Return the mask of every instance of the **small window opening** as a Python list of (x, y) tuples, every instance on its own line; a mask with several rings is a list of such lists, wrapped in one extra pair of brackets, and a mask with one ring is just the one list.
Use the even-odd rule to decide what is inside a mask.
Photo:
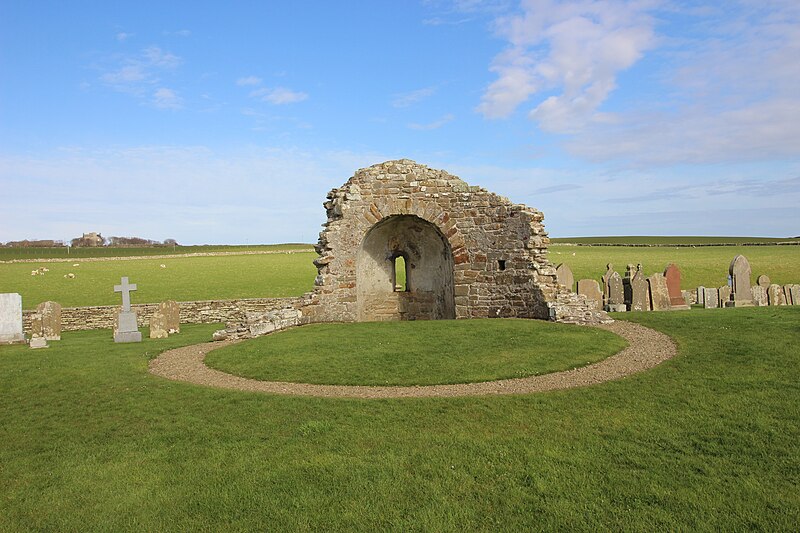
[(500, 259), (502, 260), (498, 260), (499, 271), (500, 270), (502, 271), (506, 269), (506, 260)]
[(407, 269), (408, 267), (405, 258), (402, 256), (398, 256), (393, 259), (393, 267), (394, 289), (395, 292), (404, 292), (408, 291), (407, 276)]

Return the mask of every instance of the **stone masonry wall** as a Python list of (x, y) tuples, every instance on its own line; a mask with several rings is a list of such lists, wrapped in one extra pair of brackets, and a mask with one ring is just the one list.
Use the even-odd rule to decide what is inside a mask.
[[(467, 183), (445, 171), (432, 169), (409, 160), (388, 161), (359, 171), (342, 186), (329, 192), (325, 204), (327, 219), (316, 248), (320, 256), (315, 262), (318, 272), (313, 292), (307, 295), (303, 313), (303, 322), (359, 320), (359, 295), (357, 287), (360, 250), (367, 234), (380, 222), (398, 216), (414, 216), (433, 225), (447, 242), (452, 253), (455, 318), (513, 317), (549, 319), (570, 322), (597, 322), (610, 320), (605, 313), (592, 310), (585, 300), (557, 283), (555, 268), (547, 258), (548, 235), (545, 231), (541, 212)], [(405, 299), (387, 295), (386, 305), (391, 307), (393, 300), (402, 303)]]
[[(251, 299), (219, 300), (179, 302), (181, 323), (225, 323), (230, 327), (247, 322), (247, 313), (264, 313), (285, 309), (296, 309), (302, 304), (303, 298), (255, 298)], [(85, 307), (61, 308), (62, 331), (67, 331), (112, 328), (115, 315), (120, 311), (120, 306), (95, 306)], [(151, 316), (158, 309), (158, 304), (134, 304), (130, 306), (137, 314), (138, 327), (148, 326)], [(24, 331), (30, 334), (31, 316), (35, 310), (23, 311)]]

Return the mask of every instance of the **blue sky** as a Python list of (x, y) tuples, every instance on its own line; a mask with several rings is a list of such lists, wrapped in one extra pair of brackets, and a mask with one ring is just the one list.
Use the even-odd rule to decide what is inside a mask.
[(344, 183), (357, 169), (389, 159), (410, 158), (543, 211), (550, 236), (617, 235), (709, 235), (800, 236), (800, 4), (795, 0), (746, 0), (726, 2), (678, 2), (663, 0), (496, 1), (456, 0), (325, 2), (33, 2), (4, 0), (0, 12), (0, 241), (34, 238), (69, 239), (86, 232), (176, 240), (184, 244), (317, 241), (327, 191)]

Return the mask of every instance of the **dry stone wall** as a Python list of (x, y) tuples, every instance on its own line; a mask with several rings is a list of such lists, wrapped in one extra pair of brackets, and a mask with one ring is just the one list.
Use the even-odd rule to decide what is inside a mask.
[[(248, 313), (264, 313), (286, 309), (296, 309), (303, 303), (303, 298), (255, 298), (251, 299), (219, 300), (179, 302), (180, 314), (180, 323), (225, 323), (232, 332), (245, 327)], [(62, 331), (69, 331), (112, 328), (120, 306), (95, 306), (85, 307), (61, 308)], [(139, 327), (148, 326), (151, 318), (159, 309), (159, 304), (132, 304), (131, 309), (136, 312)], [(31, 322), (36, 310), (23, 311), (24, 328), (27, 333), (31, 333)]]
[[(318, 272), (313, 292), (308, 293), (303, 311), (303, 322), (399, 319), (512, 317), (550, 319), (569, 322), (591, 322), (610, 321), (605, 313), (594, 309), (583, 298), (557, 283), (556, 270), (547, 257), (548, 239), (541, 212), (467, 183), (443, 170), (432, 169), (409, 160), (388, 161), (359, 171), (342, 186), (329, 192), (325, 204), (327, 219), (316, 248), (320, 256), (315, 262)], [(395, 263), (399, 256), (405, 260), (407, 285), (405, 290), (397, 291)]]

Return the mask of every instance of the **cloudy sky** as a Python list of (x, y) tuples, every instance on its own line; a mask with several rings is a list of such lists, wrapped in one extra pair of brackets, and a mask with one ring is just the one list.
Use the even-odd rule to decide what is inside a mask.
[(410, 158), (544, 211), (550, 236), (619, 235), (705, 235), (800, 236), (800, 3), (796, 0), (685, 1), (653, 0), (496, 0), (200, 2), (59, 2), (6, 0), (0, 6), (0, 241), (28, 238), (68, 239), (88, 231), (159, 239), (174, 238), (184, 244), (316, 242), (327, 191), (344, 183), (357, 169), (389, 159)]

